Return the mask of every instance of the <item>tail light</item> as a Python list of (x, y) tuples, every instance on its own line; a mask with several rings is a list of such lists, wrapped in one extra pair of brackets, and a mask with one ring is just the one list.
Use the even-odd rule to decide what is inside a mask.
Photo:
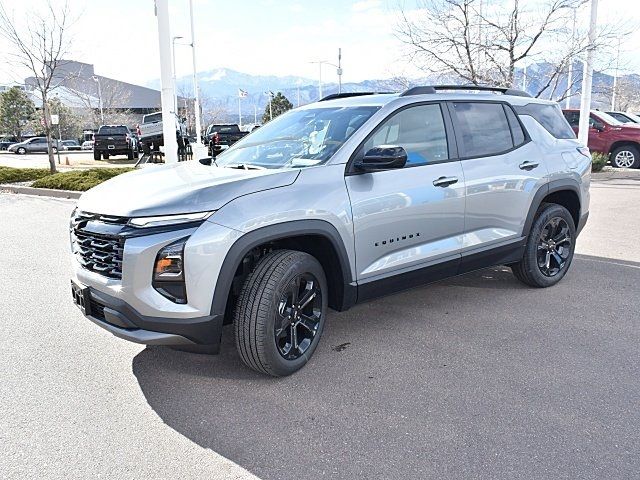
[(213, 135), (214, 142), (215, 144), (219, 144), (219, 142), (220, 138), (219, 135), (216, 131)]

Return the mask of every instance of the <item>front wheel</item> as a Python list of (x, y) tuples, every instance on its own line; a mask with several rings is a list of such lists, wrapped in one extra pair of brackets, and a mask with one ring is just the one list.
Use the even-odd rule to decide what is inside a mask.
[(21, 147), (16, 150), (17, 155), (18, 154), (23, 155), (27, 153), (25, 148), (23, 147)]
[(328, 298), (327, 282), (322, 266), (313, 256), (302, 252), (290, 250), (276, 250), (263, 257), (246, 279), (237, 302), (234, 319), (235, 343), (242, 361), (249, 367), (259, 372), (274, 376), (290, 375), (304, 366), (313, 354), (318, 344), (324, 327)]
[(625, 169), (633, 168), (635, 169), (640, 168), (640, 152), (637, 147), (630, 145), (626, 146), (622, 146), (615, 149), (611, 154), (611, 165), (617, 168), (627, 168)]
[(571, 264), (575, 248), (576, 232), (573, 218), (567, 209), (557, 204), (544, 204), (539, 211), (530, 231), (527, 241), (524, 255), (521, 261), (515, 264), (511, 265), (512, 271), (518, 280), (530, 286), (539, 288), (552, 286), (559, 282), (567, 272)]

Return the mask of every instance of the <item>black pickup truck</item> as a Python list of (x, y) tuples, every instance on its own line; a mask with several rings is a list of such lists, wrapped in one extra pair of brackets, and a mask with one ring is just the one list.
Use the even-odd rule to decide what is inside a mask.
[(208, 152), (210, 156), (214, 157), (227, 148), (248, 134), (249, 132), (242, 132), (237, 124), (212, 124), (207, 127), (204, 140), (208, 147)]
[(104, 125), (99, 127), (98, 131), (94, 136), (94, 160), (107, 159), (111, 156), (118, 155), (126, 155), (129, 160), (137, 158), (137, 149), (133, 138), (131, 132), (127, 126), (121, 125)]

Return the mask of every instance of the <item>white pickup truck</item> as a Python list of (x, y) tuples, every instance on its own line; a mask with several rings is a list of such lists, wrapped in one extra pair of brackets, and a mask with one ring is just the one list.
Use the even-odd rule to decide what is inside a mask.
[[(139, 140), (142, 146), (145, 155), (163, 145), (164, 145), (163, 132), (162, 112), (155, 112), (155, 113), (144, 115), (142, 123), (139, 127), (140, 131)], [(182, 121), (174, 114), (176, 136), (179, 140), (186, 135), (186, 127), (183, 121)]]

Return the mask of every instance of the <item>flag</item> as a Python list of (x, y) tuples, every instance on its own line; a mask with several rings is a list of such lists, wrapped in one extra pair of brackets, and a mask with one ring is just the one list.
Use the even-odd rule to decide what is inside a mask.
[(244, 98), (248, 96), (248, 95), (247, 91), (245, 91), (239, 88), (238, 91), (238, 97), (240, 98)]

